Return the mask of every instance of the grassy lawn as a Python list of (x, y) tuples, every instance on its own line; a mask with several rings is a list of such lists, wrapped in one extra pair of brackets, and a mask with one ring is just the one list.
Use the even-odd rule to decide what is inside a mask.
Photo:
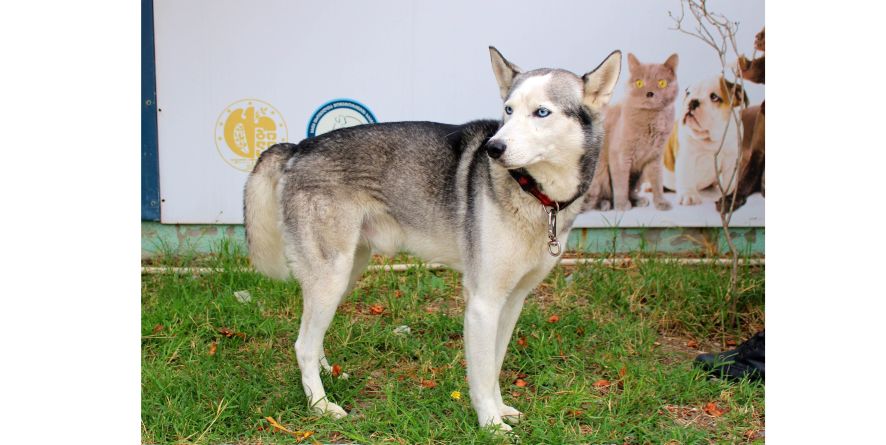
[[(293, 348), (302, 304), (298, 284), (275, 282), (240, 268), (247, 264), (243, 256), (224, 247), (221, 254), (206, 259), (166, 259), (161, 264), (221, 266), (222, 272), (200, 275), (142, 275), (142, 440), (146, 443), (508, 443), (516, 440), (480, 430), (470, 404), (465, 374), (461, 317), (463, 306), (458, 274), (448, 271), (369, 272), (341, 307), (326, 337), (328, 359), (351, 377), (344, 379), (327, 374), (322, 377), (330, 398), (352, 414), (339, 421), (316, 416), (307, 409)], [(762, 328), (764, 317), (764, 268), (743, 268), (737, 310), (738, 325), (730, 327), (732, 305), (724, 301), (729, 269), (715, 266), (681, 266), (657, 260), (628, 267), (558, 267), (528, 300), (517, 326), (501, 375), (505, 402), (521, 410), (527, 418), (513, 429), (521, 443), (654, 443), (763, 443), (764, 385), (710, 380), (691, 367), (691, 359), (701, 351), (720, 350)], [(247, 290), (252, 300), (241, 303), (233, 293)], [(394, 334), (395, 327), (410, 326), (409, 335)], [(281, 432), (267, 417), (295, 433)]]

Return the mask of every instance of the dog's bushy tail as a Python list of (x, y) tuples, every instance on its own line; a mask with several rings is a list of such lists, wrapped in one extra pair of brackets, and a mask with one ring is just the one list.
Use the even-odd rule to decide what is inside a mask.
[(277, 188), (285, 163), (293, 153), (295, 145), (289, 144), (278, 144), (264, 151), (259, 158), (245, 185), (244, 194), (244, 218), (249, 257), (254, 268), (261, 273), (270, 277), (283, 280), (291, 278), (284, 252), (284, 245), (281, 225), (280, 197)]

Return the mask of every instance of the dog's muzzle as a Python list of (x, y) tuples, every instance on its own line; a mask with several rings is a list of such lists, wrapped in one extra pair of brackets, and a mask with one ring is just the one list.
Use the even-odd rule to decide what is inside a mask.
[(506, 145), (503, 141), (497, 140), (489, 140), (485, 145), (486, 152), (490, 158), (496, 159), (500, 158), (506, 149)]

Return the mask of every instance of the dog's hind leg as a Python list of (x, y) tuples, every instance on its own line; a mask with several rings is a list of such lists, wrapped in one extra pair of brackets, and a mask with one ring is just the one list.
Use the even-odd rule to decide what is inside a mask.
[[(286, 211), (287, 258), (293, 274), (301, 284), (303, 299), (303, 310), (298, 338), (295, 343), (296, 357), (300, 368), (303, 387), (310, 406), (317, 412), (338, 418), (348, 415), (340, 406), (328, 400), (320, 378), (320, 368), (324, 360), (323, 339), (339, 304), (356, 280), (353, 275), (357, 258), (362, 214), (358, 206), (348, 204), (346, 200), (306, 195), (292, 200)], [(365, 252), (361, 250), (360, 255), (365, 257)]]
[[(348, 288), (344, 293), (344, 297), (350, 294), (353, 290), (358, 280), (365, 270), (371, 257), (371, 249), (365, 245), (359, 245), (355, 253), (353, 267), (351, 272), (351, 276)], [(325, 354), (320, 360), (321, 367), (327, 372), (332, 373), (332, 368)], [(339, 378), (344, 379), (349, 378), (349, 374), (344, 372), (340, 374)]]

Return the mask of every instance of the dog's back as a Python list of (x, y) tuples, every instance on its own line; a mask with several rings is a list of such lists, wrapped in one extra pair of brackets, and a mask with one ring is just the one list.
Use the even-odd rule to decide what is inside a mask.
[(486, 163), (485, 154), (479, 147), (499, 126), (498, 121), (475, 121), (461, 126), (426, 122), (398, 122), (345, 128), (294, 144), (277, 144), (263, 153), (246, 183), (244, 201), (245, 222), (250, 259), (257, 270), (273, 278), (286, 279), (291, 274), (284, 251), (283, 231), (297, 228), (285, 228), (284, 213), (292, 215), (295, 211), (286, 207), (310, 206), (323, 199), (331, 205), (359, 207), (361, 220), (370, 220), (386, 230), (371, 230), (363, 234), (374, 242), (374, 250), (395, 252), (410, 231), (421, 231), (454, 241), (455, 227), (459, 226), (459, 205), (465, 200), (456, 195), (466, 191), (467, 170), (459, 178), (458, 167), (463, 162), (470, 162), (477, 153), (482, 154), (481, 161)]

